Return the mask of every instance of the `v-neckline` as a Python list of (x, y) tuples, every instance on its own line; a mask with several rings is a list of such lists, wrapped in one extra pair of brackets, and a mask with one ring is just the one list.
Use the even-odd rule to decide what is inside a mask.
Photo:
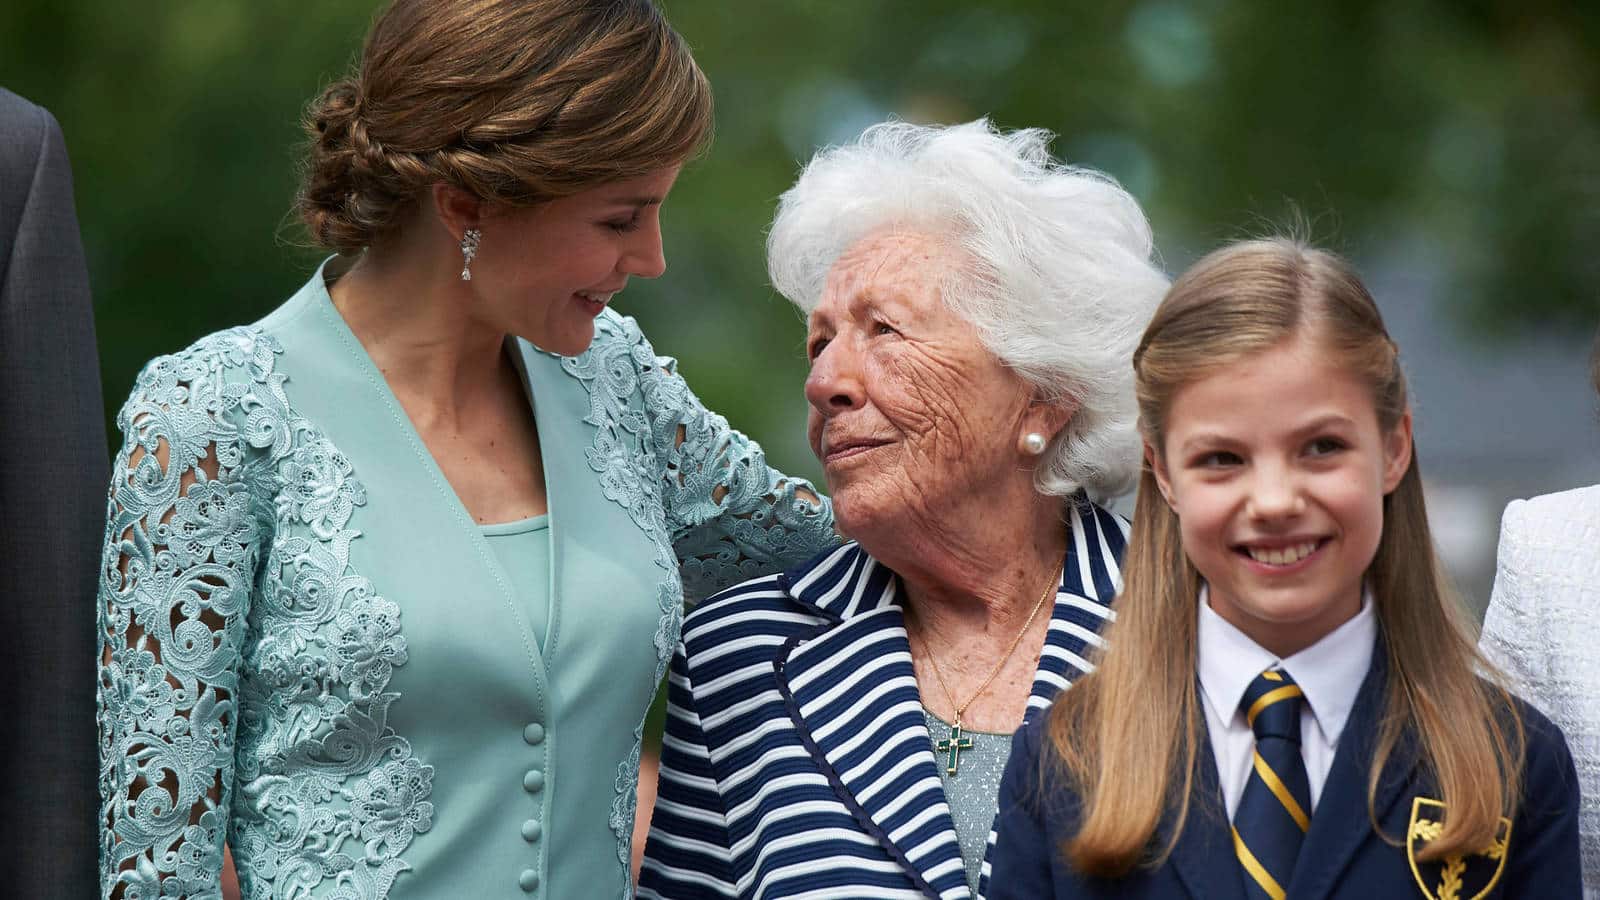
[[(508, 524), (504, 522), (478, 522), (451, 482), (390, 384), (364, 344), (354, 332), (332, 299), (327, 271), (338, 260), (330, 260), (319, 274), (317, 297), (323, 312), (331, 318), (341, 338), (375, 386), (414, 448), (424, 458), (430, 472), (451, 498), (453, 507), (475, 528)], [(522, 395), (534, 422), (536, 433), (541, 433), (537, 405), (521, 349), (515, 336), (507, 335), (502, 342), (501, 351), (517, 373)], [(539, 475), (545, 508), (539, 515), (548, 517), (551, 512), (550, 494), (546, 466), (541, 463)], [(523, 516), (510, 521), (520, 521), (531, 517)]]
[[(333, 302), (326, 273), (330, 260), (315, 278), (315, 302), (385, 407), (425, 473), (432, 482), (442, 501), (498, 589), (503, 603), (514, 614), (524, 638), (523, 642), (531, 665), (541, 673), (544, 666), (543, 641), (535, 641), (526, 617), (519, 608), (508, 573), (491, 547), (488, 539), (451, 484), (375, 362)], [(520, 375), (535, 423), (539, 427), (538, 412), (520, 347), (512, 347), (508, 352)], [(555, 515), (546, 478), (546, 516), (554, 535)], [(541, 465), (541, 479), (548, 467)]]

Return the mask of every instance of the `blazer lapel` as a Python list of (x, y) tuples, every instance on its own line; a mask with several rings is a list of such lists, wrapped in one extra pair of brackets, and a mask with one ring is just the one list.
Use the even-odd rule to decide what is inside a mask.
[[(819, 610), (830, 620), (815, 633), (788, 641), (776, 662), (778, 684), (801, 740), (862, 826), (880, 842), (925, 895), (950, 899), (970, 897), (957, 838), (924, 719), (899, 600), (897, 576), (851, 542), (816, 561), (782, 576), (782, 583), (795, 599)], [(1109, 605), (1122, 584), (1119, 564), (1129, 527), (1125, 521), (1081, 498), (1068, 505), (1068, 550), (1047, 636), (1023, 721), (1030, 721), (1080, 675), (1091, 670), (1093, 653), (1102, 643), (1098, 633), (1113, 616)]]
[(1105, 644), (1099, 633), (1114, 616), (1111, 604), (1122, 583), (1119, 564), (1128, 530), (1126, 521), (1084, 500), (1068, 506), (1068, 550), (1045, 642), (1024, 717), (1024, 725), (1052, 703), (1059, 692), (1068, 688), (1077, 677), (1093, 669), (1093, 654)]
[(779, 688), (802, 743), (828, 778), (840, 800), (926, 896), (948, 900), (969, 897), (958, 841), (935, 761), (913, 671), (895, 575), (853, 544), (847, 544), (798, 577), (788, 579), (793, 596), (820, 609), (830, 620), (809, 637), (792, 638), (781, 648), (775, 667)]
[[(1380, 639), (1339, 743), (1286, 894), (1299, 900), (1320, 900), (1328, 896), (1360, 847), (1373, 834), (1367, 805), (1369, 768), (1374, 754), (1387, 681), (1387, 650)], [(1379, 780), (1374, 803), (1376, 818), (1381, 822), (1403, 792), (1412, 775), (1414, 754), (1404, 739), (1392, 753)]]
[[(1099, 632), (1115, 617), (1111, 604), (1122, 585), (1120, 566), (1129, 527), (1128, 522), (1080, 497), (1067, 506), (1068, 548), (1047, 634), (1025, 712), (1023, 725), (1031, 722), (1080, 676), (1094, 669), (1094, 656), (1104, 644)], [(989, 833), (979, 887), (979, 897), (987, 896), (996, 836), (993, 826)]]
[[(1221, 794), (1215, 760), (1207, 733), (1201, 728), (1198, 769), (1195, 775), (1195, 786), (1183, 830), (1172, 850), (1169, 862), (1190, 895), (1198, 900), (1226, 900), (1245, 897), (1241, 869), (1235, 851), (1231, 828)], [(1164, 842), (1171, 840), (1171, 822), (1163, 823), (1159, 839)]]

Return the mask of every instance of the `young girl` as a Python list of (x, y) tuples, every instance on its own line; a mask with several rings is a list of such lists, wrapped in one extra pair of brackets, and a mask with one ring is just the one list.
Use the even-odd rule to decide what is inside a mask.
[(1001, 790), (990, 898), (1196, 898), (1579, 898), (1577, 791), (1572, 760), (1558, 729), (1491, 681), (1432, 551), (1399, 356), (1372, 299), (1351, 270), (1334, 256), (1282, 239), (1232, 245), (1208, 256), (1175, 282), (1145, 334), (1134, 361), (1147, 452), (1117, 611), (1099, 667), (1018, 736)]

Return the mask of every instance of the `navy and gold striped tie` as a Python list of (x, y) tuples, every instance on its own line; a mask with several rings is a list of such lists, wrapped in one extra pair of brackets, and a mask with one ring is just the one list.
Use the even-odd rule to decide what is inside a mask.
[(1245, 872), (1246, 896), (1254, 900), (1282, 900), (1309, 824), (1310, 798), (1309, 784), (1301, 751), (1300, 709), (1305, 695), (1285, 671), (1269, 669), (1253, 679), (1240, 705), (1255, 736), (1252, 769), (1233, 820), (1233, 834), (1236, 852)]

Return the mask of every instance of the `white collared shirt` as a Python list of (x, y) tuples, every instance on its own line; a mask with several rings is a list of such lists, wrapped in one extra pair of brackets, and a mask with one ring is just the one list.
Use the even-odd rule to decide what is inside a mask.
[(1252, 767), (1254, 736), (1239, 705), (1250, 683), (1261, 672), (1276, 665), (1287, 671), (1306, 696), (1301, 709), (1301, 747), (1309, 781), (1312, 810), (1316, 807), (1334, 757), (1338, 741), (1370, 665), (1378, 630), (1370, 594), (1363, 593), (1361, 608), (1355, 616), (1307, 648), (1286, 659), (1278, 659), (1209, 607), (1207, 588), (1202, 586), (1199, 598), (1197, 667), (1207, 728), (1229, 820), (1233, 818)]

